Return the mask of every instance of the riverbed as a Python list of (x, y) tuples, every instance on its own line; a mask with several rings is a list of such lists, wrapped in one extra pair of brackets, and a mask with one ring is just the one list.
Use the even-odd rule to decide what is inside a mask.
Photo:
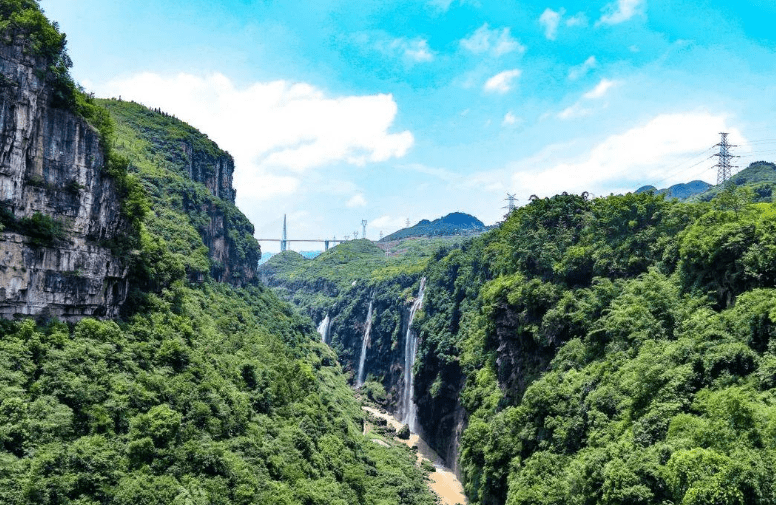
[[(467, 504), (462, 485), (454, 473), (443, 464), (442, 458), (421, 438), (416, 433), (411, 433), (409, 440), (394, 439), (411, 447), (418, 446), (418, 464), (423, 459), (429, 460), (436, 468), (436, 472), (431, 472), (429, 486), (440, 498), (442, 505)], [(363, 409), (376, 417), (384, 419), (398, 431), (404, 425), (392, 415), (364, 405)]]

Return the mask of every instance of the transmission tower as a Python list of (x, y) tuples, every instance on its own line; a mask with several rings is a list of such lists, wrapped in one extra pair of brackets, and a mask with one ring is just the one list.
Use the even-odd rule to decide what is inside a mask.
[(381, 229), (379, 232), (379, 239), (382, 239), (383, 237), (383, 232)]
[(283, 228), (282, 238), (281, 245), (281, 252), (286, 251), (287, 249), (287, 233), (286, 220), (286, 216), (284, 213)]
[(363, 218), (361, 223), (362, 225), (362, 238), (366, 239), (366, 232), (367, 220), (364, 219)]
[(516, 207), (515, 201), (517, 200), (515, 194), (511, 194), (507, 193), (507, 198), (505, 199), (508, 203), (509, 204), (505, 207), (502, 208), (507, 209), (507, 213), (506, 216), (509, 216)]
[(353, 232), (353, 240), (358, 240), (358, 232), (357, 230)]
[(719, 153), (714, 155), (720, 159), (715, 166), (718, 170), (717, 175), (717, 185), (721, 184), (728, 180), (732, 175), (732, 168), (738, 168), (731, 165), (731, 159), (739, 157), (730, 154), (730, 148), (738, 146), (729, 144), (727, 139), (728, 133), (720, 133), (721, 137), (721, 142), (715, 146), (720, 148)]

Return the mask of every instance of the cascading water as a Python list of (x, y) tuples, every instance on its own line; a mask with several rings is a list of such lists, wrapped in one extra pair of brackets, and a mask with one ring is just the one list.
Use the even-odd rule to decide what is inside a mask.
[(371, 331), (372, 321), (373, 301), (370, 300), (367, 317), (366, 324), (359, 361), (359, 365), (357, 377), (356, 387), (360, 387), (364, 384), (365, 378), (365, 364), (367, 348)]
[(412, 330), (412, 325), (416, 312), (421, 308), (423, 300), (426, 280), (424, 276), (421, 280), (418, 295), (410, 310), (405, 341), (404, 376), (404, 389), (402, 397), (402, 402), (403, 422), (408, 425), (412, 432), (417, 432), (417, 408), (413, 396), (414, 379), (413, 370), (418, 344), (418, 339), (416, 334)]
[(326, 344), (328, 344), (328, 336), (330, 325), (330, 320), (328, 312), (325, 317), (319, 324), (317, 328), (318, 333), (321, 335), (321, 341)]

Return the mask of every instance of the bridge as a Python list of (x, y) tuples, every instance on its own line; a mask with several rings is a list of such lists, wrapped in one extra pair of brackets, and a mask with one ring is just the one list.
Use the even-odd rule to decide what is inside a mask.
[(287, 243), (292, 242), (303, 242), (324, 243), (325, 247), (325, 251), (329, 249), (330, 244), (335, 244), (345, 242), (351, 239), (271, 239), (257, 238), (257, 242), (265, 242), (269, 241), (281, 243), (281, 251), (287, 250)]
[(324, 243), (326, 252), (328, 250), (331, 243), (336, 244), (348, 241), (350, 240), (348, 238), (342, 239), (338, 239), (334, 238), (330, 239), (287, 239), (286, 215), (284, 213), (282, 239), (268, 239), (258, 238), (257, 242), (265, 242), (269, 241), (276, 242), (280, 242), (282, 252), (287, 250), (287, 244), (290, 242), (303, 242)]

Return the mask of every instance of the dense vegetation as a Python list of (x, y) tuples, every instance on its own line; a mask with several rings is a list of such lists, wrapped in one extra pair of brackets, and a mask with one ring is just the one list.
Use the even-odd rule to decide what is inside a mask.
[(775, 503), (776, 491), (772, 468), (776, 454), (774, 439), (774, 380), (776, 301), (776, 204), (748, 204), (752, 190), (730, 186), (709, 204), (683, 204), (648, 193), (589, 200), (569, 194), (536, 201), (514, 212), (500, 228), (430, 263), (421, 332), (423, 340), (416, 394), (452, 387), (462, 372), (467, 379), (459, 398), (470, 415), (459, 452), (467, 493), (477, 503), (685, 503)]
[[(0, 321), (0, 504), (91, 504), (430, 504), (434, 501), (426, 485), (426, 470), (415, 465), (416, 455), (404, 445), (381, 446), (362, 436), (363, 414), (331, 349), (320, 344), (311, 324), (256, 281), (228, 279), (233, 285), (215, 282), (226, 266), (218, 264), (206, 232), (211, 219), (222, 220), (226, 244), (237, 260), (254, 269), (260, 252), (250, 224), (227, 195), (221, 197), (189, 176), (185, 168), (197, 157), (202, 168), (229, 156), (187, 124), (134, 103), (95, 100), (78, 89), (69, 77), (64, 35), (43, 16), (35, 0), (0, 0), (0, 32), (8, 43), (24, 43), (31, 53), (53, 66), (45, 76), (54, 87), (53, 106), (67, 108), (85, 118), (99, 131), (106, 159), (105, 170), (117, 180), (124, 210), (135, 231), (115, 245), (132, 259), (132, 296), (120, 321), (83, 320), (74, 324), (40, 320)], [(62, 231), (56, 218), (37, 214), (24, 221), (0, 213), (8, 226), (21, 226), (44, 245), (54, 246)]]
[(309, 336), (315, 330), (264, 288), (238, 289), (212, 282), (194, 289), (178, 283), (160, 295), (150, 295), (148, 310), (121, 323), (84, 320), (72, 327), (54, 322), (39, 328), (32, 321), (0, 323), (0, 502), (11, 504), (42, 503), (133, 503), (154, 504), (189, 503), (430, 504), (423, 471), (414, 465), (414, 455), (405, 447), (382, 448), (361, 436), (362, 413), (345, 382), (332, 352)]
[(96, 104), (107, 109), (115, 125), (115, 138), (111, 146), (114, 151), (130, 161), (128, 171), (139, 179), (151, 205), (151, 211), (145, 219), (140, 236), (142, 253), (136, 275), (140, 285), (145, 288), (157, 290), (179, 279), (199, 280), (209, 277), (239, 284), (243, 282), (237, 269), (233, 268), (231, 279), (224, 278), (225, 265), (213, 256), (212, 245), (204, 241), (214, 221), (223, 221), (225, 244), (236, 262), (248, 269), (254, 269), (260, 255), (260, 248), (253, 235), (253, 226), (229, 198), (215, 196), (213, 191), (192, 179), (187, 171), (196, 157), (205, 170), (212, 171), (219, 158), (229, 156), (203, 134), (178, 119), (133, 102), (114, 100), (95, 100)]

